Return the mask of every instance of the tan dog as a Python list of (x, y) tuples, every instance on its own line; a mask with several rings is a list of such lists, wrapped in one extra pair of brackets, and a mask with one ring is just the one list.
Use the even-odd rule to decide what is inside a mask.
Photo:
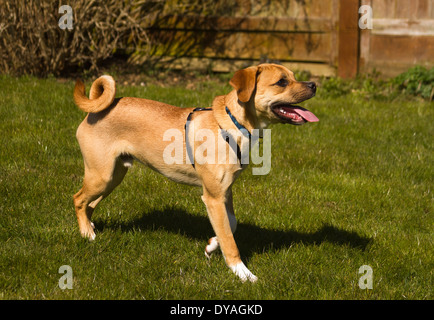
[[(104, 198), (121, 182), (133, 160), (137, 160), (175, 181), (203, 187), (203, 199), (216, 237), (211, 238), (205, 252), (208, 257), (219, 245), (227, 264), (242, 281), (249, 280), (253, 282), (258, 280), (243, 263), (233, 236), (236, 226), (236, 221), (233, 208), (231, 187), (235, 180), (246, 166), (239, 162), (211, 163), (196, 160), (193, 165), (187, 161), (187, 153), (183, 154), (182, 163), (167, 164), (164, 158), (165, 149), (171, 141), (163, 138), (166, 131), (175, 129), (183, 133), (183, 140), (188, 132), (188, 137), (183, 144), (184, 149), (189, 146), (194, 152), (200, 144), (191, 134), (190, 127), (186, 127), (187, 117), (190, 124), (194, 124), (194, 130), (203, 129), (211, 130), (217, 138), (215, 144), (226, 142), (220, 130), (248, 130), (250, 134), (253, 129), (263, 129), (272, 123), (302, 124), (308, 121), (319, 121), (312, 113), (305, 109), (294, 105), (314, 96), (316, 91), (315, 82), (297, 82), (292, 72), (280, 65), (264, 64), (236, 71), (230, 83), (234, 90), (224, 96), (219, 96), (214, 99), (211, 110), (192, 112), (193, 108), (180, 108), (150, 100), (128, 97), (115, 99), (115, 81), (109, 76), (102, 76), (92, 84), (88, 99), (85, 94), (84, 84), (78, 79), (74, 91), (74, 100), (80, 109), (89, 113), (77, 130), (77, 138), (84, 158), (85, 172), (82, 189), (73, 197), (81, 235), (91, 240), (95, 239), (94, 226), (90, 219), (97, 204)], [(248, 137), (239, 135), (236, 139), (238, 145)]]

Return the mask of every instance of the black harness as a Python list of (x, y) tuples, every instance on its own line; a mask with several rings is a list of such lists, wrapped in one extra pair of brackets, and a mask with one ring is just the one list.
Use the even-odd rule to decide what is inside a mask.
[[(187, 154), (188, 159), (189, 159), (194, 169), (195, 168), (193, 152), (189, 145), (188, 140), (188, 124), (191, 119), (194, 112), (199, 111), (212, 111), (212, 108), (203, 108), (199, 107), (194, 109), (188, 116), (184, 127), (185, 131), (185, 142)], [(227, 113), (235, 125), (243, 134), (245, 136), (251, 139), (251, 135), (249, 131), (237, 121), (235, 117), (231, 113), (228, 107), (224, 107)], [(238, 160), (241, 165), (241, 149), (237, 143), (235, 148), (238, 150), (233, 150), (237, 155)], [(229, 145), (231, 147), (229, 136), (225, 136), (225, 140)]]

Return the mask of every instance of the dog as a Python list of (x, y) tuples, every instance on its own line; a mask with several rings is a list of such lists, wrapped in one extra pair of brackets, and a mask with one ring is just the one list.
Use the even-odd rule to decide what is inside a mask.
[(76, 134), (84, 161), (84, 171), (83, 186), (73, 197), (79, 228), (82, 236), (91, 240), (95, 239), (94, 225), (91, 221), (92, 213), (99, 202), (110, 194), (120, 183), (135, 159), (176, 182), (203, 187), (202, 198), (215, 234), (208, 242), (204, 252), (208, 258), (219, 246), (229, 268), (243, 281), (255, 282), (257, 278), (243, 263), (233, 235), (237, 226), (232, 200), (232, 185), (241, 172), (246, 166), (239, 161), (211, 163), (200, 161), (187, 161), (188, 153), (182, 155), (183, 161), (169, 164), (164, 159), (165, 149), (173, 140), (163, 139), (166, 131), (175, 129), (183, 134), (183, 147), (195, 151), (199, 146), (199, 142), (191, 135), (191, 125), (194, 124), (194, 130), (205, 129), (214, 134), (216, 138), (215, 144), (228, 142), (221, 134), (221, 130), (243, 131), (247, 135), (240, 135), (236, 138), (237, 146), (251, 134), (254, 129), (264, 129), (275, 123), (287, 123), (295, 125), (319, 121), (311, 111), (295, 105), (316, 95), (316, 86), (315, 82), (302, 82), (296, 80), (293, 73), (283, 66), (275, 64), (262, 64), (236, 71), (229, 83), (234, 89), (226, 95), (214, 97), (211, 109), (180, 108), (163, 103), (134, 97), (115, 98), (116, 88), (114, 79), (106, 74), (93, 82), (87, 99), (84, 83), (77, 79), (74, 90), (74, 101), (79, 108), (88, 114), (78, 128)]

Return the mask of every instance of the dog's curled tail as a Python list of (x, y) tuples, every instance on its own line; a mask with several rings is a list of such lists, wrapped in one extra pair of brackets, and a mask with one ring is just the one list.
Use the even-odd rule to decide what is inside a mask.
[(96, 113), (101, 111), (105, 109), (110, 106), (113, 102), (115, 97), (116, 90), (115, 83), (114, 79), (110, 76), (104, 75), (95, 80), (91, 86), (88, 99), (86, 95), (84, 83), (79, 79), (77, 79), (74, 90), (74, 100), (77, 106), (82, 110), (88, 113)]

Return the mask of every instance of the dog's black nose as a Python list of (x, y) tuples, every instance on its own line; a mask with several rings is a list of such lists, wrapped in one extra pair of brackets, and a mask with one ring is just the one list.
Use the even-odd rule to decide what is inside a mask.
[(308, 87), (314, 92), (316, 92), (316, 86), (315, 82), (307, 82), (307, 87)]

